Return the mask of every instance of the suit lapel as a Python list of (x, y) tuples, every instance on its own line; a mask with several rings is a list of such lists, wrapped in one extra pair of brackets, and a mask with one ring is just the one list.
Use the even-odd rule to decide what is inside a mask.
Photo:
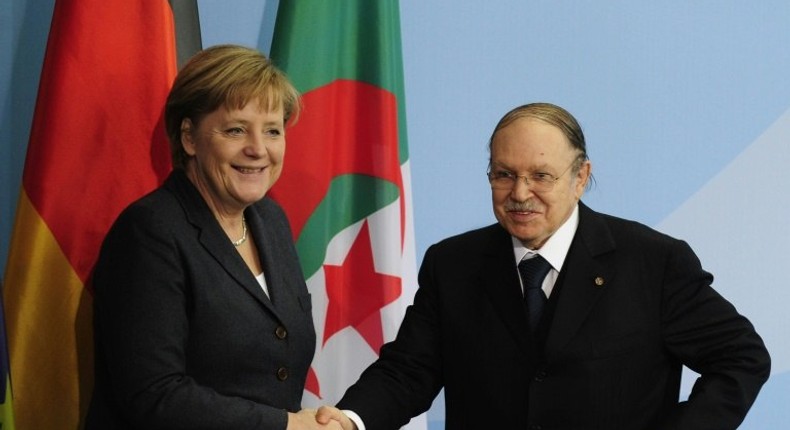
[(526, 354), (530, 354), (531, 348), (529, 347), (531, 335), (523, 303), (523, 297), (517, 273), (511, 238), (507, 232), (498, 225), (490, 227), (492, 231), (490, 242), (483, 247), (483, 265), (480, 282), (504, 324)]
[(578, 331), (594, 307), (600, 296), (606, 292), (607, 284), (614, 279), (616, 272), (612, 264), (607, 264), (613, 257), (615, 243), (604, 220), (597, 214), (579, 202), (580, 210), (579, 225), (558, 280), (560, 287), (559, 298), (546, 341), (545, 352), (548, 361), (567, 344)]

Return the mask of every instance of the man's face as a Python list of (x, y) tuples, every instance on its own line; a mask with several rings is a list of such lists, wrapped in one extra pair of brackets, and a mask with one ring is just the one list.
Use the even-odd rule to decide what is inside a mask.
[[(534, 118), (520, 118), (498, 131), (493, 138), (491, 150), (491, 172), (509, 172), (521, 176), (510, 189), (492, 189), (492, 199), (495, 216), (501, 225), (513, 236), (521, 240), (524, 245), (531, 249), (539, 249), (569, 217), (582, 195), (591, 171), (591, 163), (585, 160), (576, 172), (572, 167), (580, 154), (578, 150), (572, 147), (565, 135), (555, 126)], [(533, 184), (527, 184), (523, 177), (543, 173), (559, 179), (548, 190), (540, 191), (533, 189)]]

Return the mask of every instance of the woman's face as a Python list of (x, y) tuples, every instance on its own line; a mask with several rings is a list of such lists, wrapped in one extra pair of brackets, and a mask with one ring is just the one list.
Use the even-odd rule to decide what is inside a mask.
[(182, 123), (182, 144), (186, 153), (191, 157), (187, 164), (187, 174), (214, 212), (219, 215), (225, 214), (234, 215), (264, 197), (280, 176), (285, 150), (285, 137), (283, 107), (279, 106), (273, 110), (266, 110), (256, 99), (239, 109), (229, 110), (223, 106), (205, 116), (196, 124), (186, 118)]

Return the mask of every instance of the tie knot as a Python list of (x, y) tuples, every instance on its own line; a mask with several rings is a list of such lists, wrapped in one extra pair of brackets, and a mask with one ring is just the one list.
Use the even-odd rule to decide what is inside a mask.
[(536, 255), (535, 257), (523, 260), (519, 263), (518, 268), (521, 275), (525, 290), (536, 289), (540, 289), (544, 278), (551, 269), (551, 265), (541, 255)]

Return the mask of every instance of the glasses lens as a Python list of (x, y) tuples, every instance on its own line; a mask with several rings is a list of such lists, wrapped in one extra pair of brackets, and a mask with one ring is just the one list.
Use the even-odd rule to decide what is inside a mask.
[(555, 182), (552, 178), (544, 175), (518, 176), (511, 174), (504, 174), (493, 172), (488, 172), (487, 176), (491, 186), (493, 189), (502, 190), (511, 190), (517, 182), (523, 179), (530, 190), (534, 192), (546, 192), (551, 190)]

